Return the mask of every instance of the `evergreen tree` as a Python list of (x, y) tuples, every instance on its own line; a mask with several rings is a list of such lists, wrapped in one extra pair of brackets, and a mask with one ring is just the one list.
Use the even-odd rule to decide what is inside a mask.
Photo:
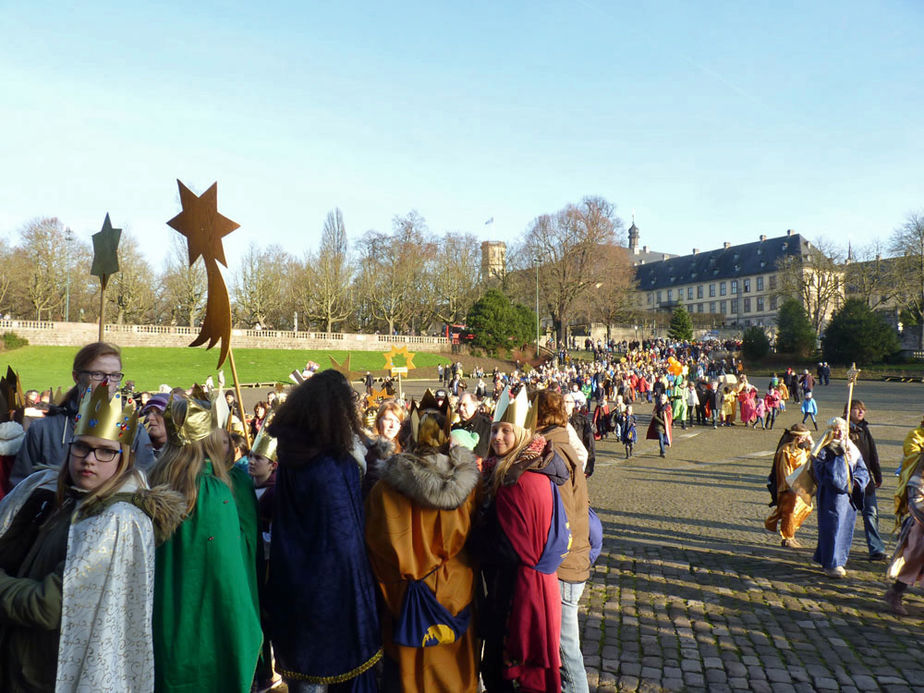
[(669, 339), (676, 341), (682, 341), (691, 340), (693, 335), (693, 325), (691, 316), (683, 306), (678, 306), (673, 312), (669, 326), (668, 333)]
[(534, 338), (536, 321), (535, 312), (522, 304), (514, 304), (498, 289), (490, 289), (473, 305), (468, 315), (467, 324), (474, 334), (473, 345), (485, 349), (490, 352), (495, 352), (500, 348), (512, 348), (521, 346), (529, 342)]
[(770, 349), (770, 341), (763, 329), (756, 326), (751, 326), (746, 329), (743, 336), (742, 345), (742, 350), (745, 358), (751, 361), (758, 361), (766, 357)]
[(849, 299), (832, 317), (824, 333), (822, 340), (822, 349), (825, 358), (828, 362), (848, 365), (854, 361), (859, 365), (878, 362), (898, 351), (901, 344), (894, 330), (883, 317), (869, 308), (865, 301), (858, 299)]
[(779, 352), (795, 355), (802, 358), (809, 357), (816, 349), (816, 335), (813, 327), (804, 308), (799, 300), (794, 298), (786, 298), (780, 307), (777, 319), (777, 334), (776, 347)]

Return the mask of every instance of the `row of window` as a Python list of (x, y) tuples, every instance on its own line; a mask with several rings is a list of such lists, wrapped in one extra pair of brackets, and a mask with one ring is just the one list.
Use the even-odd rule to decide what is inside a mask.
[[(686, 300), (694, 300), (694, 289), (697, 299), (704, 299), (704, 291), (708, 290), (708, 298), (714, 298), (718, 288), (718, 296), (726, 296), (729, 288), (731, 295), (739, 295), (739, 281), (735, 279), (728, 282), (723, 281), (706, 285), (701, 284), (695, 287), (691, 286), (686, 287)], [(750, 293), (752, 289), (752, 278), (741, 279), (741, 293)], [(767, 282), (769, 291), (775, 291), (777, 287), (777, 275), (770, 275)], [(755, 281), (757, 292), (764, 291), (765, 283), (763, 276), (758, 276)], [(672, 303), (674, 299), (674, 289), (667, 289), (667, 302)], [(677, 301), (684, 301), (684, 289), (680, 287), (677, 291)], [(662, 303), (662, 291), (657, 291), (657, 304)], [(648, 304), (652, 303), (652, 295), (648, 294)], [(764, 298), (757, 299), (762, 303)]]
[[(740, 299), (736, 298), (729, 301), (723, 300), (717, 302), (713, 301), (707, 303), (701, 302), (687, 305), (689, 312), (705, 313), (708, 304), (708, 313), (717, 313), (725, 315), (729, 313), (734, 315), (739, 313), (739, 301), (743, 313), (751, 313), (753, 308), (753, 312), (764, 312), (767, 308), (767, 303), (769, 304), (769, 310), (774, 311), (778, 309), (778, 298), (775, 296), (768, 297), (770, 302), (765, 302), (765, 297), (761, 296), (755, 298), (752, 304), (751, 296)], [(658, 300), (660, 304), (660, 292), (659, 293)]]

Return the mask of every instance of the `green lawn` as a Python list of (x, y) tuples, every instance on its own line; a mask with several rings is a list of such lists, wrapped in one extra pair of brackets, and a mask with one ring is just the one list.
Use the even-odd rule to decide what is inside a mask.
[[(156, 390), (162, 383), (174, 386), (188, 386), (195, 382), (203, 383), (209, 375), (215, 376), (218, 357), (218, 349), (151, 347), (124, 347), (123, 352), (123, 368), (127, 379), (134, 380), (139, 390)], [(383, 371), (385, 360), (381, 352), (253, 349), (234, 349), (234, 356), (241, 383), (290, 382), (288, 376), (292, 370), (301, 369), (310, 360), (319, 363), (322, 370), (330, 367), (329, 355), (340, 363), (350, 354), (351, 359), (350, 368), (354, 371)], [(71, 366), (77, 348), (50, 346), (28, 346), (0, 353), (0, 365), (4, 373), (8, 364), (19, 374), (24, 389), (44, 389), (61, 387), (65, 390), (72, 385)], [(440, 363), (450, 363), (449, 358), (440, 354), (417, 351), (414, 356), (414, 365), (418, 368), (434, 367)], [(230, 364), (227, 360), (223, 367), (229, 387), (232, 381)], [(394, 365), (403, 366), (403, 357), (397, 356)]]

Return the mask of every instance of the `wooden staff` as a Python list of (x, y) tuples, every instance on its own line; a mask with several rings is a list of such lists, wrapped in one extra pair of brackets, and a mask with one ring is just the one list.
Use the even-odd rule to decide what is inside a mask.
[(848, 421), (848, 432), (849, 430), (849, 422), (854, 386), (858, 379), (860, 370), (856, 368), (855, 361), (847, 372), (848, 384), (848, 393), (846, 413), (846, 417)]
[(101, 285), (100, 298), (98, 342), (104, 341), (104, 329), (105, 321), (104, 317), (105, 305), (105, 292), (108, 282), (109, 275), (104, 275), (100, 277)]
[[(854, 386), (858, 379), (860, 371), (853, 362), (851, 368), (847, 371), (848, 385), (848, 395), (846, 407), (847, 435), (849, 441), (850, 423), (850, 416)], [(853, 493), (853, 476), (850, 469), (850, 465), (845, 452), (845, 464), (847, 468), (848, 482), (848, 493)]]
[[(246, 423), (246, 417), (244, 413), (244, 406), (240, 388), (240, 385), (235, 363), (233, 352), (229, 344), (228, 351), (228, 357), (232, 374), (234, 387), (243, 419), (242, 424), (244, 432), (245, 443), (249, 451), (251, 444), (248, 427)], [(231, 414), (229, 412), (229, 422)]]

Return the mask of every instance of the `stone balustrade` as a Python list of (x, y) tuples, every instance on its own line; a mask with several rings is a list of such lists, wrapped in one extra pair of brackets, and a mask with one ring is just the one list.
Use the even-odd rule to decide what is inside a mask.
[[(391, 345), (413, 345), (416, 351), (438, 352), (449, 351), (451, 346), (447, 338), (426, 336), (337, 333), (243, 329), (234, 329), (231, 334), (234, 348), (254, 348), (377, 351), (385, 350)], [(0, 320), (0, 332), (11, 331), (29, 340), (30, 345), (80, 346), (98, 340), (98, 325), (94, 323), (34, 321), (26, 320)], [(107, 324), (104, 329), (105, 339), (121, 346), (141, 346), (186, 347), (198, 334), (198, 328), (170, 325)]]

